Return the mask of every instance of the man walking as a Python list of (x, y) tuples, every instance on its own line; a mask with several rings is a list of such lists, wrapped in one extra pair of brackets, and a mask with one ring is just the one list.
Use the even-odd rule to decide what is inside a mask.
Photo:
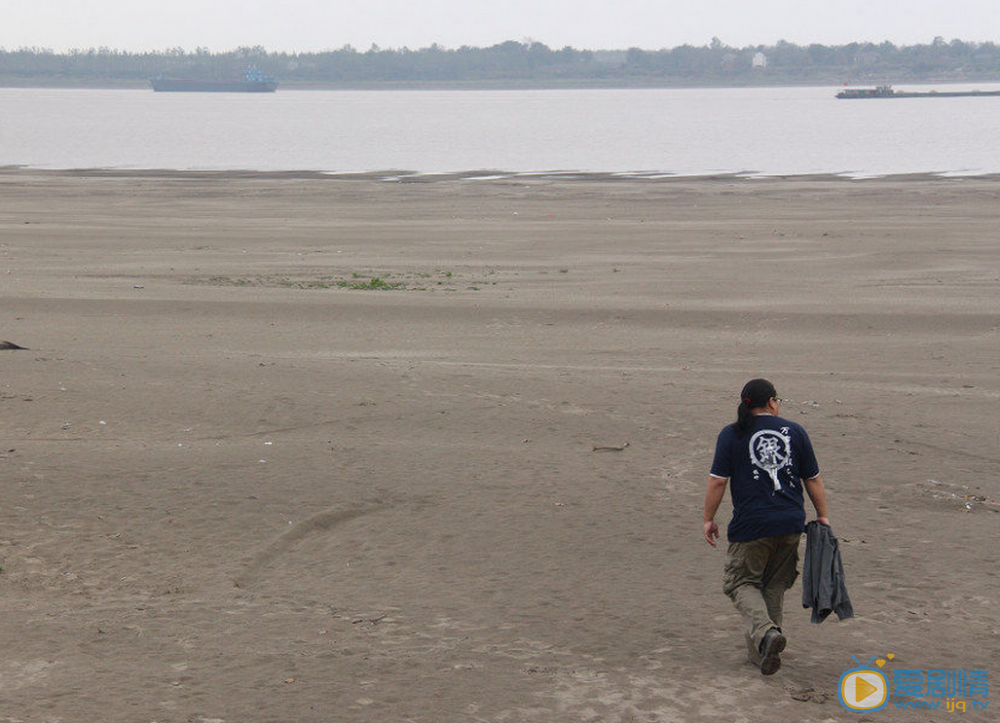
[(809, 437), (801, 426), (778, 415), (781, 402), (773, 385), (765, 379), (753, 379), (743, 387), (736, 422), (725, 427), (719, 434), (705, 498), (703, 534), (706, 541), (715, 548), (719, 530), (714, 518), (729, 483), (734, 511), (727, 530), (728, 546), (723, 588), (745, 620), (748, 655), (764, 675), (772, 675), (781, 667), (780, 654), (786, 646), (786, 639), (781, 629), (783, 596), (797, 578), (798, 544), (805, 525), (804, 489), (815, 508), (818, 522), (828, 525), (825, 491)]

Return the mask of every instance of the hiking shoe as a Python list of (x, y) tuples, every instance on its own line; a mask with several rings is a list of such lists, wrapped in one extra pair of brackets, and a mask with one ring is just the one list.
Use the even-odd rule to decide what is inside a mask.
[(779, 629), (773, 628), (768, 630), (763, 639), (761, 645), (761, 652), (762, 658), (760, 666), (761, 673), (764, 675), (772, 675), (778, 671), (781, 665), (780, 654), (786, 647), (786, 639)]

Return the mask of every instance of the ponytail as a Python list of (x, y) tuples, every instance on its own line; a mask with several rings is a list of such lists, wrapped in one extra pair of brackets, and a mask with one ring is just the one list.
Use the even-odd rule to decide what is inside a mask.
[(744, 438), (755, 426), (754, 416), (749, 405), (746, 400), (741, 400), (737, 410), (737, 419), (735, 423), (736, 433), (738, 438)]
[(737, 410), (737, 419), (734, 425), (738, 438), (743, 438), (755, 428), (755, 416), (752, 412), (752, 409), (765, 406), (771, 398), (776, 397), (776, 390), (773, 384), (765, 379), (753, 379), (746, 384), (741, 392), (741, 401)]

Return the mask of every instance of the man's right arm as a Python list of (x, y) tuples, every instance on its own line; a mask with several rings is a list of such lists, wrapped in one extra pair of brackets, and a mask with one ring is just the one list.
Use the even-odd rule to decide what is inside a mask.
[(705, 540), (714, 548), (719, 535), (719, 530), (714, 518), (723, 498), (729, 478), (723, 478), (712, 475), (709, 479), (706, 491), (703, 520), (703, 532)]

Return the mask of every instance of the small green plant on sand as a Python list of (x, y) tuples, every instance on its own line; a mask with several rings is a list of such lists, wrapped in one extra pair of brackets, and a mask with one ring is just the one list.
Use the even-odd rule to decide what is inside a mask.
[(340, 282), (341, 286), (351, 289), (360, 290), (391, 290), (404, 288), (405, 284), (401, 282), (388, 282), (377, 276), (366, 282), (357, 282), (353, 283), (347, 282)]

